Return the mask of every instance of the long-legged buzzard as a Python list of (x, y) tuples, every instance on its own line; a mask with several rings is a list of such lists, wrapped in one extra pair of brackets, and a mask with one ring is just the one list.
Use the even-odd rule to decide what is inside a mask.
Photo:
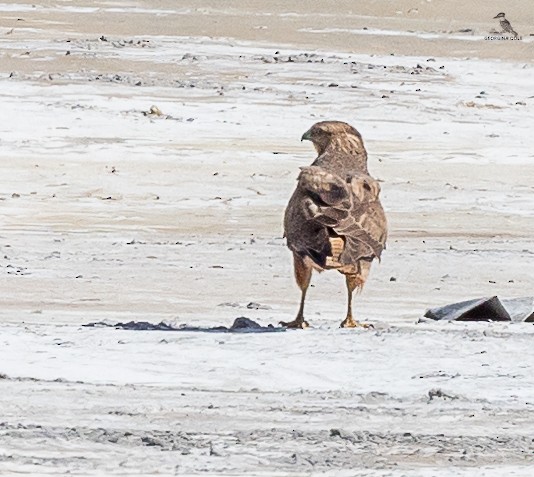
[(297, 186), (285, 211), (284, 228), (288, 247), (293, 253), (295, 275), (297, 283), (301, 290), (301, 299), (299, 311), (294, 321), (280, 323), (288, 328), (306, 328), (308, 324), (304, 317), (304, 303), (313, 270), (334, 269), (345, 275), (348, 294), (347, 317), (341, 322), (341, 327), (365, 326), (352, 319), (352, 297), (355, 289), (361, 289), (366, 281), (373, 260), (380, 257), (385, 245), (387, 234), (387, 223), (385, 214), (379, 199), (380, 189), (379, 183), (369, 175), (367, 167), (367, 154), (360, 133), (347, 123), (336, 121), (317, 122), (302, 136), (302, 140), (310, 140), (317, 150), (318, 156), (311, 166), (301, 168)]

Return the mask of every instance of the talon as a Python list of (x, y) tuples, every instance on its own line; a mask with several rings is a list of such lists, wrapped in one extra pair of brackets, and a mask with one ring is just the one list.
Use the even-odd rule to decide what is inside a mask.
[(296, 329), (305, 329), (309, 327), (309, 323), (307, 321), (303, 320), (294, 320), (290, 322), (282, 322), (284, 321), (279, 322), (280, 325), (287, 328)]
[(360, 327), (366, 329), (373, 329), (375, 328), (373, 324), (367, 323), (361, 323), (357, 321), (355, 321), (351, 319), (346, 319), (340, 324), (340, 328), (356, 328)]

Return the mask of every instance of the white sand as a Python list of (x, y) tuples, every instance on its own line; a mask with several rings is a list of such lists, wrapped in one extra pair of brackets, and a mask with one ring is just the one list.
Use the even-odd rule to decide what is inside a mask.
[[(147, 2), (76, 2), (0, 3), (0, 167), (1, 245), (0, 372), (7, 376), (0, 381), (0, 473), (159, 474), (441, 476), (531, 476), (534, 427), (532, 324), (415, 324), (428, 307), (480, 296), (518, 297), (533, 294), (534, 157), (531, 37), (534, 11), (527, 1), (506, 12), (523, 41), (486, 42), (483, 38), (497, 24), (486, 2), (464, 7), (453, 1), (448, 9), (435, 2), (368, 2), (357, 12), (350, 1), (312, 7), (304, 2), (229, 2)], [(204, 326), (227, 325), (242, 314), (265, 325), (294, 317), (299, 297), (282, 235), (281, 218), (300, 166), (314, 160), (312, 147), (298, 139), (311, 124), (322, 119), (343, 119), (358, 127), (366, 142), (371, 173), (380, 178), (391, 230), (388, 248), (355, 306), (359, 316), (377, 327), (369, 332), (338, 330), (346, 304), (342, 277), (331, 271), (315, 278), (306, 304), (313, 330), (257, 335), (139, 332), (79, 327), (91, 321), (164, 321)], [(143, 116), (155, 104), (168, 118)], [(263, 305), (258, 311), (246, 307), (251, 301)], [(428, 398), (436, 388), (446, 396)]]

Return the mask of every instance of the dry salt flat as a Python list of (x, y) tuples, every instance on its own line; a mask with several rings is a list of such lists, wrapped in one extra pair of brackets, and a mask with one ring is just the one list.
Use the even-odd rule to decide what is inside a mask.
[[(0, 3), (0, 205), (1, 209), (0, 312), (0, 473), (43, 475), (339, 475), (384, 477), (531, 476), (534, 469), (533, 327), (530, 323), (422, 323), (425, 308), (481, 296), (532, 296), (534, 254), (532, 250), (534, 159), (531, 40), (532, 8), (523, 1), (515, 28), (525, 34), (520, 42), (487, 43), (483, 37), (495, 26), (478, 4), (445, 9), (430, 2), (368, 2), (357, 11), (347, 2), (310, 6), (276, 1), (268, 9), (259, 2), (180, 2), (77, 2)], [(82, 324), (142, 321), (209, 327), (230, 324), (241, 315), (266, 325), (293, 318), (299, 297), (282, 235), (281, 217), (299, 170), (315, 158), (311, 147), (298, 139), (313, 122), (331, 118), (347, 120), (362, 132), (370, 155), (370, 171), (380, 179), (391, 231), (388, 248), (356, 304), (360, 318), (374, 324), (374, 331), (339, 330), (346, 303), (342, 277), (332, 272), (315, 276), (306, 307), (310, 330), (254, 334), (115, 330)]]

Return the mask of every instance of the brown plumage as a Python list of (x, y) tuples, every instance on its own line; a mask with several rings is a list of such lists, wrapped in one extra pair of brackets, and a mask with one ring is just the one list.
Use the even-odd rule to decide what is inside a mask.
[(387, 224), (385, 215), (379, 199), (380, 187), (377, 181), (370, 176), (367, 167), (367, 155), (360, 132), (346, 123), (338, 121), (318, 122), (302, 136), (302, 140), (310, 140), (316, 148), (318, 156), (311, 166), (301, 168), (297, 186), (285, 211), (284, 228), (288, 246), (293, 253), (296, 280), (301, 290), (301, 303), (296, 319), (282, 325), (294, 328), (304, 328), (308, 326), (303, 314), (305, 298), (313, 270), (334, 269), (345, 275), (348, 293), (348, 304), (347, 315), (341, 327), (354, 327), (359, 325), (352, 317), (352, 296), (354, 289), (361, 289), (366, 281), (372, 261), (380, 257), (385, 245), (387, 233)]

